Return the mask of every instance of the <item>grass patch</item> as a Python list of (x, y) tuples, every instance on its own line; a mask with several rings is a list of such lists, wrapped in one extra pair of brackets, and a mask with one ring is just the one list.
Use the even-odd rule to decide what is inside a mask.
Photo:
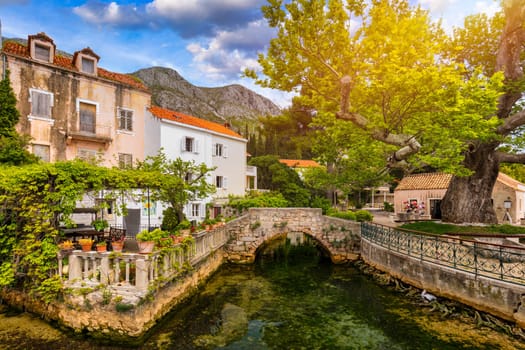
[(471, 233), (494, 234), (503, 234), (507, 235), (512, 234), (525, 234), (525, 227), (509, 225), (508, 224), (502, 225), (476, 226), (468, 226), (431, 222), (415, 222), (413, 223), (408, 223), (404, 224), (399, 228), (436, 234), (466, 234)]

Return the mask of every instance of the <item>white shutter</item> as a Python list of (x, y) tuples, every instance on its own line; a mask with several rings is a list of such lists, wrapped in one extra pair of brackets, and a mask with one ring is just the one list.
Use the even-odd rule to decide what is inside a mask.
[(225, 145), (223, 145), (223, 156), (224, 158), (228, 158), (228, 147)]
[(200, 203), (199, 206), (200, 217), (205, 217), (206, 215), (205, 216), (206, 212), (205, 214), (206, 206), (203, 204), (205, 203)]
[(213, 144), (212, 145), (212, 156), (217, 156), (217, 144), (215, 143)]
[(228, 180), (226, 176), (223, 176), (223, 180), (222, 183), (223, 181), (222, 186), (223, 184), (222, 188), (227, 189), (228, 187)]
[(199, 152), (199, 143), (197, 139), (194, 139), (194, 145), (193, 143), (194, 148), (193, 153), (194, 153), (198, 154)]
[(181, 140), (181, 152), (185, 152), (186, 151), (185, 146), (186, 148), (186, 139), (184, 136)]

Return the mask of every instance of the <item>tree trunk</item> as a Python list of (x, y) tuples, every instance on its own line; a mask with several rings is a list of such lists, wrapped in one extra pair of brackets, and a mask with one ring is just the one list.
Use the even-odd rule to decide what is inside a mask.
[(465, 166), (474, 172), (471, 176), (465, 177), (454, 176), (442, 201), (441, 208), (443, 221), (453, 223), (476, 223), (493, 224), (497, 223), (497, 219), (491, 198), (494, 185), (496, 181), (499, 171), (499, 164), (493, 146), (482, 145), (473, 150), (465, 154)]

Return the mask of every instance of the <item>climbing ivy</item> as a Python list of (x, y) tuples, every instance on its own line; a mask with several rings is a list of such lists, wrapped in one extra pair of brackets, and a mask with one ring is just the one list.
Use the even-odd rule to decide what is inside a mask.
[(49, 301), (59, 295), (62, 287), (57, 275), (58, 262), (57, 255), (60, 233), (58, 229), (60, 224), (71, 224), (71, 216), (78, 200), (82, 199), (85, 193), (108, 188), (112, 190), (107, 193), (112, 193), (146, 187), (155, 188), (163, 181), (163, 174), (155, 171), (141, 171), (104, 168), (77, 160), (78, 161), (33, 164), (19, 167), (4, 165), (0, 167), (0, 289), (18, 288), (44, 301)]

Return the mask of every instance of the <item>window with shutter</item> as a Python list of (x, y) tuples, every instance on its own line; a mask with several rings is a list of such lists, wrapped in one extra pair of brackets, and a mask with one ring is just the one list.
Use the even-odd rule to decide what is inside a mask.
[(94, 74), (95, 72), (95, 62), (94, 60), (90, 58), (82, 57), (81, 63), (82, 71), (83, 72), (91, 74)]
[(118, 124), (119, 130), (127, 131), (132, 132), (133, 130), (133, 111), (127, 109), (119, 108), (118, 113)]
[(83, 102), (79, 102), (79, 115), (80, 119), (79, 126), (79, 130), (84, 132), (93, 133), (93, 135), (96, 131), (96, 105)]
[(53, 104), (53, 94), (48, 92), (38, 90), (30, 89), (31, 114), (31, 116), (41, 118), (51, 119), (51, 108)]
[(51, 50), (50, 46), (38, 44), (35, 44), (34, 49), (35, 47), (34, 55), (35, 53), (35, 59), (47, 62), (51, 62)]
[(120, 153), (118, 154), (119, 168), (123, 169), (130, 168), (131, 168), (133, 164), (133, 158), (132, 154)]
[(194, 150), (194, 139), (189, 137), (186, 137), (182, 139), (181, 150), (184, 152), (193, 152)]

